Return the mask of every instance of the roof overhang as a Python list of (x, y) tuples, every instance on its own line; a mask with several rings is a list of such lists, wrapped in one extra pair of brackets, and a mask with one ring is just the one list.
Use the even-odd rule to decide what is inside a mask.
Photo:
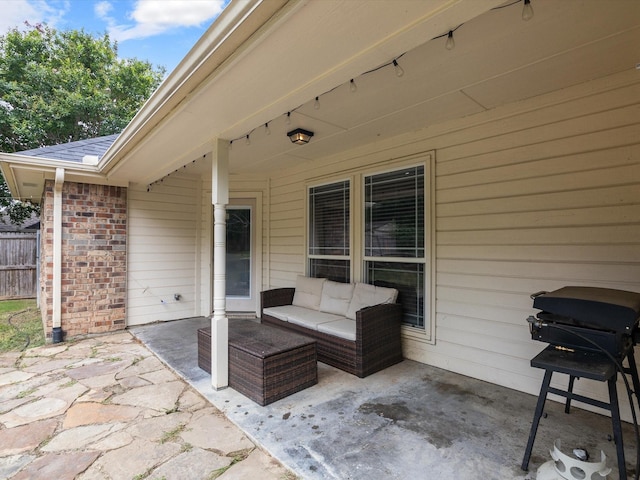
[(95, 165), (83, 164), (59, 160), (13, 154), (0, 153), (0, 168), (13, 198), (37, 204), (40, 203), (45, 180), (55, 178), (56, 171), (59, 167), (65, 170), (65, 177), (68, 181), (126, 186), (128, 182), (115, 182), (106, 178)]
[[(640, 40), (640, 2), (633, 0), (534, 0), (535, 17), (525, 23), (521, 18), (522, 5), (504, 0), (401, 0), (373, 2), (369, 0), (233, 0), (187, 55), (161, 85), (102, 158), (94, 171), (77, 165), (68, 166), (68, 174), (116, 184), (151, 183), (208, 153), (217, 139), (236, 140), (251, 134), (251, 146), (235, 140), (230, 156), (230, 173), (266, 172), (316, 160), (392, 136), (399, 135), (635, 68)], [(40, 170), (44, 178), (55, 170), (53, 162), (37, 163), (0, 154), (0, 164), (14, 193), (27, 198), (29, 191), (19, 185), (33, 179), (25, 171)], [(303, 146), (292, 145), (285, 132), (297, 127), (316, 132), (311, 142)], [(442, 35), (461, 25), (455, 32), (456, 49), (445, 50)], [(389, 64), (396, 57), (407, 73), (399, 80)], [(349, 79), (356, 78), (358, 93), (349, 92)], [(313, 108), (314, 97), (320, 96), (322, 108)], [(285, 125), (286, 112), (293, 112), (291, 125)], [(272, 135), (266, 136), (264, 124), (269, 123)]]
[[(368, 0), (280, 1), (251, 0), (231, 3), (184, 60), (140, 112), (105, 156), (100, 166), (111, 179), (127, 178), (144, 183), (151, 182), (210, 151), (213, 140), (238, 138), (325, 92), (422, 44), (429, 39), (472, 19), (500, 4), (505, 0), (401, 0), (374, 2)], [(274, 149), (291, 151), (291, 144), (278, 142)], [(251, 171), (250, 161), (242, 166)], [(231, 154), (232, 169), (235, 162)]]

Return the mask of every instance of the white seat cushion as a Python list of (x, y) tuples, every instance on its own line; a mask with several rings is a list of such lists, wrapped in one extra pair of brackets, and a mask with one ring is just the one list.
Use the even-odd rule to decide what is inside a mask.
[(343, 318), (343, 319), (320, 324), (316, 327), (318, 331), (332, 335), (352, 341), (356, 341), (356, 323), (354, 320)]
[(291, 305), (283, 305), (285, 306), (280, 306), (264, 308), (263, 311), (266, 314), (281, 320), (284, 321), (288, 321), (288, 315), (297, 310), (295, 309), (300, 309), (304, 308)]
[(351, 301), (345, 317), (355, 320), (357, 311), (363, 308), (384, 303), (394, 303), (397, 297), (398, 292), (396, 289), (384, 287), (380, 287), (363, 283), (356, 283)]
[(319, 310), (323, 286), (326, 281), (324, 278), (313, 278), (302, 276), (298, 276), (296, 280), (296, 285), (292, 305), (309, 308), (315, 310)]
[(336, 314), (341, 316), (345, 316), (347, 312), (352, 296), (354, 288), (354, 284), (336, 282), (328, 280), (323, 285), (319, 311)]
[(317, 326), (320, 324), (341, 319), (343, 317), (333, 314), (307, 309), (301, 309), (287, 316), (289, 323), (300, 325), (313, 330), (317, 330)]

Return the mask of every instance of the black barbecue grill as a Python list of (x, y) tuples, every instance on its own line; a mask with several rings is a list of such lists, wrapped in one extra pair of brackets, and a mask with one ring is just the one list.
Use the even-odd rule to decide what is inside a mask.
[(534, 308), (541, 310), (536, 316), (529, 318), (532, 339), (570, 349), (597, 351), (605, 351), (617, 358), (623, 357), (639, 338), (640, 306), (640, 293), (603, 288), (589, 287), (567, 286), (551, 292), (540, 292), (532, 295)]
[[(538, 426), (548, 392), (566, 397), (565, 412), (569, 413), (571, 399), (609, 410), (611, 414), (614, 440), (616, 444), (619, 476), (622, 480), (627, 478), (616, 382), (618, 372), (624, 377), (635, 422), (635, 409), (632, 398), (634, 392), (637, 401), (640, 385), (634, 355), (634, 346), (640, 339), (640, 293), (610, 289), (590, 287), (567, 286), (551, 292), (540, 292), (532, 295), (534, 308), (541, 311), (528, 318), (532, 339), (551, 344), (531, 360), (532, 367), (545, 369), (545, 373), (522, 465), (522, 470), (527, 470)], [(578, 377), (608, 382), (609, 402), (604, 402), (573, 393), (574, 382)], [(569, 384), (566, 390), (551, 386), (551, 376), (555, 372), (569, 375)], [(633, 393), (626, 379), (627, 374), (632, 378)], [(623, 367), (623, 361), (628, 363), (629, 367)]]

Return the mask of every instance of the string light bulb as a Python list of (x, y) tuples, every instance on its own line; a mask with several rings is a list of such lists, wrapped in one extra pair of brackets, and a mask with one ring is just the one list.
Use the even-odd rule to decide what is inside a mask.
[(229, 149), (231, 152), (233, 144), (233, 140), (231, 140), (229, 144)]
[(445, 48), (448, 50), (453, 50), (455, 47), (455, 41), (453, 35), (453, 31), (451, 30), (450, 29), (447, 35), (447, 39), (445, 44)]
[(404, 71), (402, 68), (394, 58), (393, 63), (392, 61), (395, 71), (395, 73), (397, 77), (401, 77), (404, 75)]
[[(407, 51), (398, 56), (389, 63), (386, 63), (361, 74), (358, 78), (377, 71), (390, 65), (393, 65), (395, 74), (398, 78), (404, 76), (405, 71), (399, 64), (397, 59), (402, 57)], [(450, 50), (455, 49), (455, 42), (453, 33), (464, 24), (461, 24), (445, 33), (432, 38), (432, 40), (438, 39), (446, 36), (445, 49)], [(522, 0), (523, 4), (522, 19), (526, 21), (530, 20), (535, 15), (531, 4), (531, 0)], [(291, 119), (291, 113), (296, 111), (303, 105), (301, 105), (285, 113), (285, 123), (288, 127), (292, 124)], [(519, 4), (521, 0), (513, 0), (505, 5), (497, 6), (490, 10), (497, 10)], [(359, 89), (354, 78), (349, 79), (349, 89), (353, 94)], [(314, 101), (313, 108), (319, 111), (320, 107), (319, 96), (316, 96)], [(268, 122), (264, 124), (266, 135), (270, 135), (270, 128)], [(250, 134), (246, 134), (246, 145), (251, 145)], [(635, 68), (640, 71), (640, 63), (638, 63)], [(334, 88), (322, 94), (321, 96), (332, 91), (337, 87)], [(233, 141), (230, 140), (229, 149), (231, 149)], [(157, 182), (155, 182), (149, 185), (152, 187)], [(243, 139), (241, 136), (235, 140)], [(256, 130), (254, 128), (250, 133)], [(303, 104), (308, 106), (308, 103)]]
[(247, 146), (251, 145), (250, 135), (248, 134), (247, 133), (245, 143)]
[(527, 21), (534, 17), (534, 12), (530, 2), (530, 0), (524, 0), (524, 4), (522, 14), (522, 20)]

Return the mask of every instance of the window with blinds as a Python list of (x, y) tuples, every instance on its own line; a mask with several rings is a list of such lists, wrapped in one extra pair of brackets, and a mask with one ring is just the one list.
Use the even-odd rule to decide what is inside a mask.
[[(427, 168), (424, 163), (383, 173), (356, 176), (362, 187), (355, 203), (356, 212), (350, 212), (352, 190), (350, 179), (308, 188), (308, 243), (307, 256), (309, 276), (326, 278), (341, 282), (352, 282), (351, 274), (355, 271), (356, 280), (375, 285), (395, 288), (399, 291), (398, 302), (402, 304), (404, 312), (403, 319), (404, 324), (425, 331), (427, 322), (427, 312), (430, 308), (430, 280), (429, 253), (426, 203), (429, 196), (425, 186)], [(351, 245), (351, 221), (356, 218), (363, 223), (357, 228), (358, 236), (355, 245)], [(355, 261), (362, 267), (356, 269), (351, 263)]]
[(403, 306), (405, 323), (415, 327), (424, 328), (425, 316), (424, 296), (425, 292), (425, 209), (424, 166), (416, 166), (395, 171), (364, 177), (364, 267), (365, 281), (371, 284), (396, 288), (399, 292), (398, 300)]
[(350, 282), (350, 182), (347, 180), (309, 188), (309, 221), (308, 244), (309, 275), (313, 277), (320, 277), (342, 282)]

